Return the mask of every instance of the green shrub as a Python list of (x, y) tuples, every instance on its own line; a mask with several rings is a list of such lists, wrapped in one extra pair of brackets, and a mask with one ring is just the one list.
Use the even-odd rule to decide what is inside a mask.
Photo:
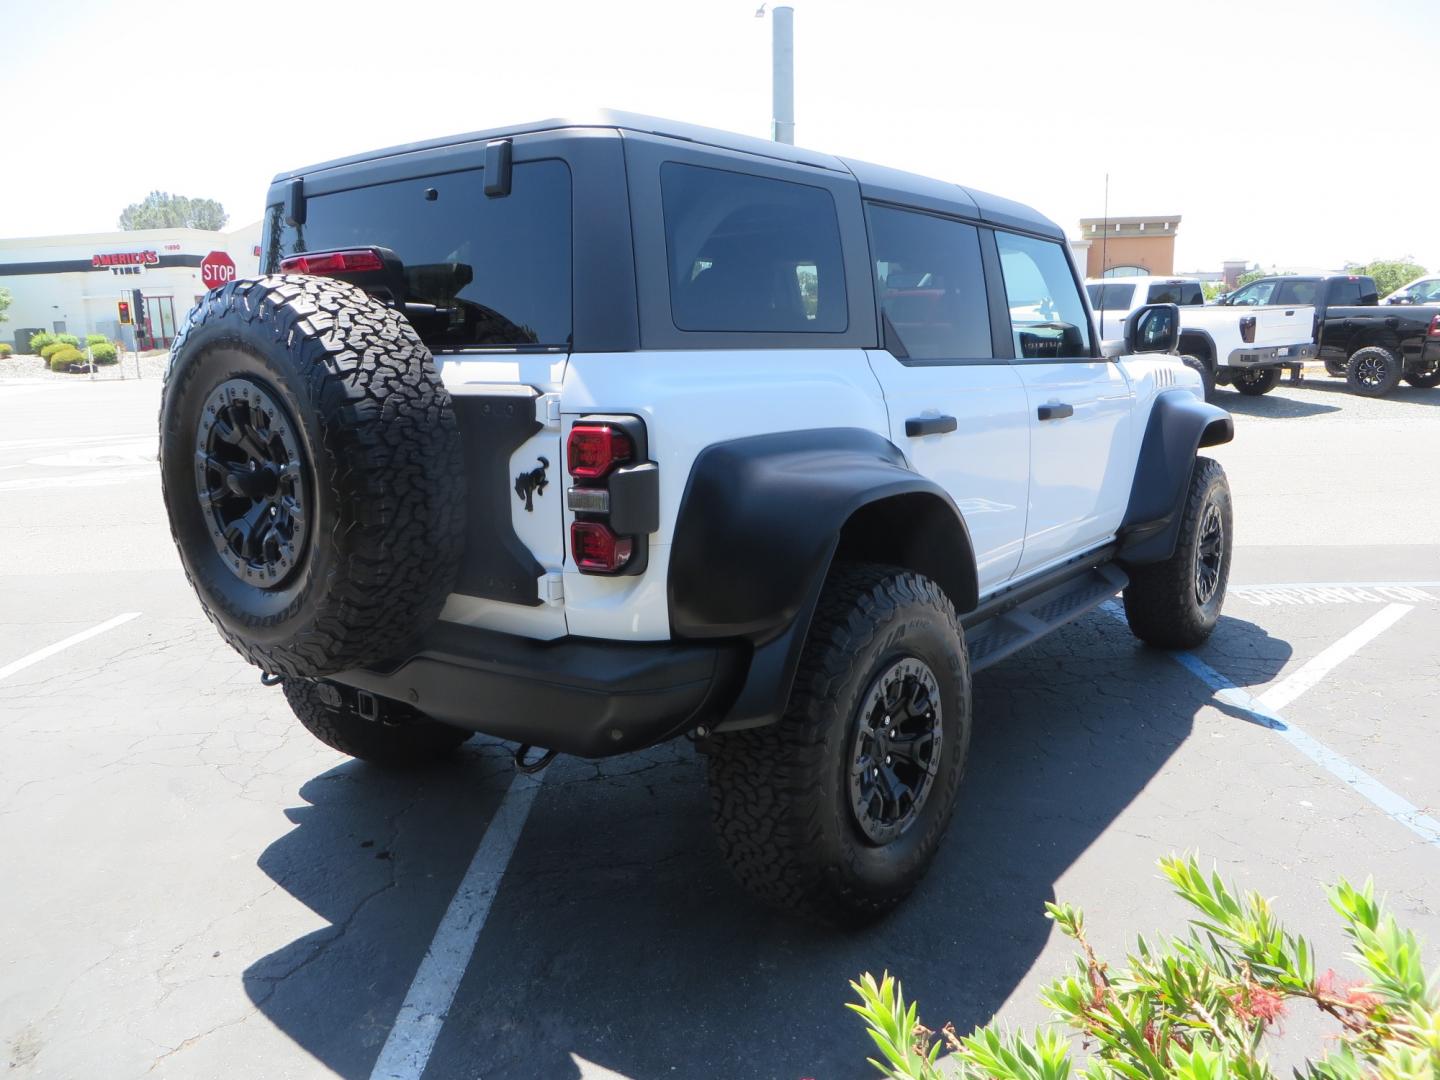
[(71, 349), (75, 347), (64, 343), (56, 341), (52, 341), (44, 346), (40, 351), (39, 355), (44, 359), (48, 361), (55, 353), (63, 349)]
[(85, 356), (77, 349), (72, 346), (62, 346), (59, 350), (51, 354), (48, 359), (50, 371), (59, 372), (68, 370), (72, 364), (85, 362)]
[(85, 341), (86, 345), (91, 346), (108, 343), (108, 339), (105, 335), (96, 333), (86, 334)]
[(75, 335), (64, 333), (54, 335), (54, 340), (76, 348), (80, 348), (80, 339)]
[(7, 358), (11, 356), (13, 352), (13, 347), (7, 343), (0, 343), (0, 358)]
[(96, 364), (112, 364), (117, 362), (118, 353), (115, 346), (104, 339), (90, 346), (90, 354)]
[(41, 355), (44, 347), (49, 344), (55, 341), (54, 335), (48, 332), (40, 331), (31, 336), (29, 340), (29, 353), (36, 355)]
[[(1100, 1080), (1274, 1080), (1262, 1048), (1263, 1037), (1276, 1033), (1289, 1005), (1310, 1003), (1339, 1029), (1323, 1042), (1323, 1052), (1293, 1072), (1297, 1080), (1412, 1080), (1440, 1077), (1440, 972), (1424, 972), (1420, 941), (1386, 912), (1369, 882), (1358, 888), (1344, 881), (1329, 891), (1330, 905), (1340, 917), (1363, 977), (1352, 981), (1319, 967), (1310, 942), (1283, 929), (1264, 896), (1235, 894), (1213, 873), (1207, 877), (1194, 858), (1171, 857), (1159, 863), (1178, 895), (1198, 912), (1187, 935), (1153, 942), (1141, 937), (1122, 966), (1103, 963), (1086, 940), (1082, 913), (1069, 905), (1046, 904), (1048, 916), (1080, 949), (1072, 971), (1041, 991), (1041, 999), (1078, 1041), (1053, 1027), (1029, 1034), (988, 1026), (962, 1037), (948, 1024), (938, 1034), (921, 1024), (916, 1003), (907, 1004), (899, 983), (887, 974), (878, 981), (868, 973), (852, 986), (861, 1002), (847, 1006), (863, 1017), (884, 1060), (870, 1060), (884, 1076), (898, 1080)], [(1088, 1061), (1077, 1061), (1077, 1043), (1088, 1052)], [(948, 1050), (943, 1072), (937, 1061)]]

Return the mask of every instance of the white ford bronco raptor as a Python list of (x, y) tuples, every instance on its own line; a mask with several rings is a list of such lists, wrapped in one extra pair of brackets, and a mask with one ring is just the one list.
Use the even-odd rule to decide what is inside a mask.
[(717, 842), (738, 878), (760, 898), (822, 920), (854, 924), (894, 907), (921, 879), (952, 816), (970, 742), (972, 675), (1120, 592), (1133, 633), (1157, 647), (1194, 647), (1214, 629), (1225, 594), (1231, 554), (1231, 500), (1222, 468), (1196, 451), (1233, 438), (1229, 414), (1202, 401), (1200, 377), (1177, 358), (1177, 307), (1145, 305), (1125, 319), (1124, 342), (1102, 345), (1061, 229), (1027, 207), (956, 185), (775, 143), (645, 117), (608, 113), (587, 121), (549, 121), (382, 150), (282, 174), (269, 190), (261, 276), (212, 290), (192, 311), (172, 349), (161, 414), (163, 489), (176, 545), (203, 607), (227, 641), (282, 689), (303, 725), (339, 751), (380, 764), (415, 764), (451, 751), (476, 731), (521, 744), (516, 764), (535, 769), (557, 752), (599, 758), (690, 735), (706, 756)]

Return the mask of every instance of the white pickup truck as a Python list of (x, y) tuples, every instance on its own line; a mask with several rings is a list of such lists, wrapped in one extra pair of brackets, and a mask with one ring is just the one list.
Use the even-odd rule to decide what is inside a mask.
[(1207, 401), (1215, 385), (1230, 385), (1243, 394), (1259, 397), (1274, 388), (1287, 367), (1298, 380), (1304, 361), (1317, 355), (1313, 339), (1315, 308), (1306, 305), (1234, 307), (1205, 307), (1200, 282), (1178, 278), (1139, 276), (1087, 280), (1086, 288), (1102, 340), (1122, 337), (1125, 320), (1131, 312), (1152, 303), (1173, 303), (1180, 306), (1182, 328), (1179, 351), (1204, 369)]

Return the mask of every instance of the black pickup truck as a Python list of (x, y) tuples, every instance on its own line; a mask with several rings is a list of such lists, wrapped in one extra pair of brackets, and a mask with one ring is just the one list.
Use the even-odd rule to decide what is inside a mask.
[(1371, 277), (1352, 275), (1308, 276), (1286, 275), (1258, 279), (1216, 301), (1227, 306), (1275, 305), (1307, 305), (1315, 308), (1313, 341), (1329, 375), (1346, 378), (1349, 389), (1364, 396), (1384, 396), (1403, 380), (1418, 388), (1440, 386), (1440, 305), (1379, 306), (1376, 285)]

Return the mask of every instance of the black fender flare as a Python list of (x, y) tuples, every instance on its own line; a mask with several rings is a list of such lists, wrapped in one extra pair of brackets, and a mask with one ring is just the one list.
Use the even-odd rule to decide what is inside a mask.
[(1200, 329), (1182, 327), (1177, 348), (1178, 354), (1186, 354), (1185, 342), (1187, 337), (1201, 339), (1209, 351), (1209, 359), (1212, 369), (1218, 368), (1220, 359), (1213, 338), (1208, 331)]
[(776, 720), (783, 712), (816, 604), (847, 523), (860, 511), (891, 499), (925, 507), (924, 545), (918, 555), (922, 565), (962, 612), (977, 603), (977, 582), (973, 549), (963, 515), (944, 488), (910, 468), (902, 452), (884, 437), (862, 428), (827, 428), (760, 435), (712, 444), (696, 457), (680, 507), (670, 554), (667, 593), (671, 633), (679, 639), (746, 639), (754, 647), (747, 679), (719, 730), (756, 726)]
[(1142, 442), (1127, 508), (1118, 533), (1121, 544), (1119, 558), (1122, 563), (1140, 564), (1166, 561), (1173, 554), (1197, 453), (1201, 448), (1230, 442), (1234, 435), (1233, 419), (1227, 411), (1199, 399), (1189, 390), (1178, 389), (1159, 394), (1152, 407)]

